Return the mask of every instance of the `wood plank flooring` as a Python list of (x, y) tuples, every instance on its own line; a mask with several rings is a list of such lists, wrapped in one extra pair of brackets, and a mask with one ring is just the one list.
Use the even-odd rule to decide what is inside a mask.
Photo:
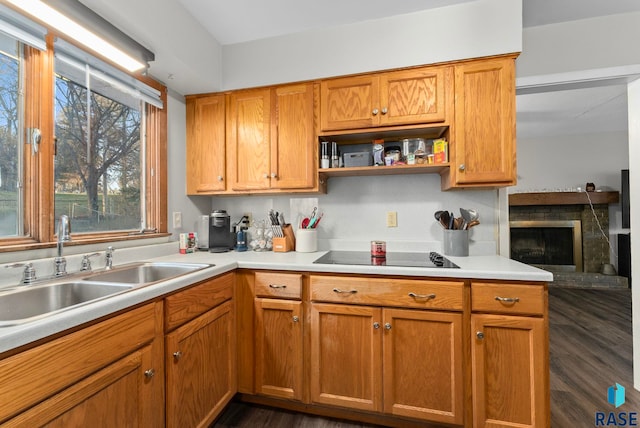
[[(593, 427), (595, 423), (595, 411), (607, 412), (613, 411), (640, 412), (640, 393), (632, 388), (631, 294), (629, 289), (596, 289), (552, 288), (549, 293), (550, 335), (550, 355), (551, 423), (553, 428)], [(239, 403), (232, 403), (213, 426), (218, 428), (245, 427), (259, 428), (266, 427), (339, 428), (372, 427), (372, 425), (352, 423)], [(607, 388), (617, 382), (626, 387), (626, 403), (617, 410), (607, 402)]]

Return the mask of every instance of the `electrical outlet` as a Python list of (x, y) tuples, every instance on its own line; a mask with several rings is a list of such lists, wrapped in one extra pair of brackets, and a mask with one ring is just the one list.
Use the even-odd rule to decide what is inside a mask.
[(248, 220), (248, 225), (250, 228), (253, 223), (252, 213), (250, 212), (246, 212), (242, 215), (245, 216), (246, 216)]
[(180, 212), (173, 212), (173, 227), (174, 229), (178, 229), (182, 228), (182, 213)]
[(397, 212), (393, 211), (391, 212), (387, 212), (386, 223), (387, 221), (387, 227), (397, 227)]

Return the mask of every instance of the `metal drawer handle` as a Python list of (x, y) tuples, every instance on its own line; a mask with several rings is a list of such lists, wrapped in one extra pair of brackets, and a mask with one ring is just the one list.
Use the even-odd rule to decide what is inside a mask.
[(152, 378), (155, 374), (155, 370), (153, 369), (149, 369), (144, 372), (145, 377), (149, 379)]
[(295, 323), (299, 322), (299, 317), (297, 316), (293, 316), (293, 322)]
[(269, 287), (275, 289), (285, 289), (286, 287), (286, 285), (269, 284)]
[(437, 294), (417, 294), (413, 292), (408, 293), (408, 295), (415, 299), (424, 299), (428, 300), (435, 299), (436, 295)]
[(182, 356), (182, 353), (179, 351), (177, 351), (172, 354), (175, 360), (179, 360)]
[(386, 323), (385, 322), (384, 327), (386, 330), (391, 330), (392, 327), (390, 323)]
[(480, 331), (476, 332), (476, 335), (477, 339), (481, 340), (484, 339), (484, 333)]
[(335, 288), (334, 287), (333, 292), (338, 293), (353, 294), (357, 293), (357, 290), (353, 289), (354, 290), (341, 290), (337, 288)]
[(380, 327), (380, 326), (379, 322), (374, 322), (373, 326), (375, 330), (376, 329), (379, 329)]
[(513, 298), (508, 297), (504, 297), (496, 296), (495, 299), (496, 300), (500, 302), (505, 303), (511, 304), (519, 302), (521, 300), (517, 297)]

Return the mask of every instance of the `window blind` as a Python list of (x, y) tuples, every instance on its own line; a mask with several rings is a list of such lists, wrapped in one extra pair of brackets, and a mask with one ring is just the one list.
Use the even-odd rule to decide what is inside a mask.
[(45, 36), (47, 33), (47, 29), (15, 11), (1, 4), (0, 5), (0, 32), (16, 39), (23, 43), (43, 51), (46, 50)]
[(143, 101), (158, 108), (163, 108), (163, 104), (160, 91), (146, 84), (67, 42), (59, 38), (54, 45), (56, 62), (55, 67), (57, 73), (76, 82), (85, 82), (87, 73), (91, 80), (91, 90), (112, 99), (134, 108), (138, 107), (139, 101)]

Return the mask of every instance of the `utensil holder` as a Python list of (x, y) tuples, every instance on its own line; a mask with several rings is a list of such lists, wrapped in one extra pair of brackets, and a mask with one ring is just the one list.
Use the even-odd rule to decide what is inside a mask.
[(274, 237), (272, 241), (273, 247), (273, 252), (286, 252), (293, 251), (296, 247), (296, 241), (294, 233), (291, 224), (285, 224), (282, 228), (283, 233), (285, 237)]
[(303, 229), (301, 228), (297, 230), (297, 235), (295, 248), (297, 252), (317, 252), (317, 229)]
[(444, 231), (443, 251), (445, 255), (454, 256), (469, 256), (469, 241), (468, 230), (446, 229)]

